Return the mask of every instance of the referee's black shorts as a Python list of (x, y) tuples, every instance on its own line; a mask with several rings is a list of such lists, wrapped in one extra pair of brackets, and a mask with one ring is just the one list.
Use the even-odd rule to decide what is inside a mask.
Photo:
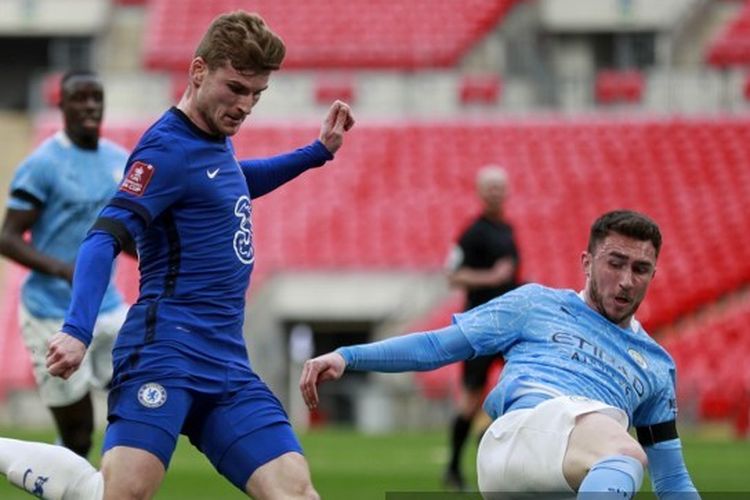
[(493, 362), (503, 360), (502, 355), (498, 354), (482, 356), (464, 361), (463, 366), (462, 385), (468, 390), (480, 390), (484, 388)]

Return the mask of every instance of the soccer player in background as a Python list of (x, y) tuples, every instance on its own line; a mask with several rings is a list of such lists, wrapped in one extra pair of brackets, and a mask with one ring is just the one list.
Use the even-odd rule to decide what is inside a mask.
[[(300, 380), (302, 395), (310, 409), (318, 404), (317, 384), (340, 378), (346, 369), (391, 372), (433, 369), (456, 361), (500, 352), (507, 360), (500, 381), (486, 399), (483, 407), (494, 420), (479, 445), (477, 460), (479, 490), (488, 499), (498, 492), (523, 492), (578, 493), (579, 498), (591, 498), (590, 493), (608, 493), (607, 498), (631, 498), (641, 487), (645, 466), (649, 471), (655, 491), (660, 498), (698, 498), (697, 492), (686, 469), (676, 425), (675, 370), (671, 357), (645, 332), (634, 316), (653, 278), (662, 241), (659, 227), (649, 218), (636, 212), (624, 210), (605, 213), (592, 224), (587, 250), (582, 252), (581, 261), (586, 280), (582, 292), (549, 288), (536, 284), (525, 285), (474, 309), (454, 316), (454, 324), (441, 330), (412, 334), (365, 345), (344, 347), (307, 361)], [(628, 426), (636, 427), (638, 441), (628, 433)]]
[[(505, 219), (503, 209), (507, 194), (508, 182), (506, 171), (498, 166), (489, 165), (480, 169), (476, 176), (476, 188), (478, 197), (482, 205), (482, 212), (462, 233), (448, 258), (448, 278), (451, 285), (465, 290), (465, 310), (470, 310), (517, 287), (517, 275), (519, 256), (512, 229)], [(464, 490), (465, 482), (460, 463), (463, 447), (469, 435), (473, 419), (481, 410), (484, 389), (492, 364), (503, 357), (498, 353), (488, 356), (480, 356), (463, 362), (461, 390), (457, 413), (450, 427), (450, 459), (443, 478), (445, 485), (453, 489)]]
[[(61, 328), (66, 311), (70, 303), (74, 264), (78, 249), (99, 213), (116, 191), (127, 160), (127, 151), (99, 135), (104, 109), (104, 88), (98, 76), (88, 71), (70, 71), (61, 78), (59, 107), (63, 118), (63, 129), (47, 139), (20, 164), (11, 183), (8, 205), (0, 235), (0, 253), (31, 270), (23, 285), (20, 298), (19, 321), (22, 336), (33, 363), (34, 373), (41, 400), (50, 409), (62, 444), (83, 457), (87, 456), (91, 447), (94, 417), (91, 395), (91, 388), (105, 388), (112, 375), (111, 350), (117, 333), (125, 318), (127, 307), (113, 283), (109, 282), (101, 304), (90, 347), (78, 371), (66, 380), (48, 375), (45, 361), (47, 342)], [(23, 237), (30, 230), (30, 242)]]
[(91, 337), (91, 330), (114, 256), (131, 241), (137, 241), (141, 275), (140, 294), (119, 334), (113, 353), (114, 373), (109, 401), (109, 424), (105, 434), (101, 473), (59, 450), (38, 444), (0, 438), (0, 468), (12, 483), (33, 492), (41, 480), (43, 498), (146, 499), (154, 496), (163, 478), (180, 433), (187, 435), (221, 474), (248, 495), (258, 499), (318, 497), (310, 478), (309, 469), (282, 405), (250, 367), (242, 332), (246, 291), (255, 259), (251, 202), (304, 172), (331, 160), (354, 122), (349, 106), (336, 100), (323, 123), (318, 141), (293, 152), (263, 160), (237, 160), (231, 140), (267, 88), (271, 72), (278, 69), (285, 55), (285, 45), (257, 15), (239, 11), (218, 16), (208, 28), (189, 66), (189, 86), (176, 108), (168, 110), (142, 137), (129, 159), (126, 174), (114, 199), (106, 206), (80, 249), (73, 285), (73, 299), (61, 331), (51, 340), (46, 362), (50, 373), (67, 379), (79, 366)]

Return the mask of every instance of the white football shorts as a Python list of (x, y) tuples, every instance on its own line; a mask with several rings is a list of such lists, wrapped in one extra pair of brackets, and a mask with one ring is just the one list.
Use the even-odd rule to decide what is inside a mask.
[(563, 475), (563, 462), (570, 434), (579, 415), (595, 412), (603, 413), (613, 418), (627, 430), (629, 418), (623, 411), (602, 402), (578, 396), (561, 396), (543, 402), (534, 408), (514, 410), (503, 415), (494, 421), (485, 433), (479, 446), (477, 457), (477, 468), (479, 489), (484, 499), (507, 498), (509, 493), (554, 493), (575, 495)]
[(78, 370), (67, 380), (49, 375), (46, 365), (47, 342), (62, 326), (62, 319), (36, 318), (22, 304), (19, 309), (19, 322), (22, 336), (31, 357), (34, 373), (40, 396), (44, 404), (49, 407), (67, 406), (80, 400), (93, 388), (104, 389), (112, 377), (112, 350), (115, 339), (127, 315), (128, 306), (123, 305), (112, 311), (100, 315), (95, 325), (93, 338), (82, 363)]

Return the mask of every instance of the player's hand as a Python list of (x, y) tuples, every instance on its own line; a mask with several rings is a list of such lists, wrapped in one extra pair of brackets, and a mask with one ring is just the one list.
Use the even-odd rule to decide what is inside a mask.
[(317, 385), (323, 382), (339, 379), (343, 374), (346, 367), (346, 363), (343, 357), (339, 353), (332, 352), (309, 360), (305, 362), (300, 380), (300, 389), (303, 398), (308, 408), (312, 410), (317, 407), (319, 400), (317, 389)]
[(46, 365), (48, 372), (52, 375), (67, 379), (78, 369), (84, 357), (86, 350), (85, 344), (76, 338), (63, 332), (58, 332), (52, 336), (48, 342), (48, 351), (46, 357)]
[(335, 154), (342, 145), (344, 137), (344, 133), (352, 128), (355, 122), (349, 105), (337, 99), (330, 107), (327, 115), (322, 124), (319, 140), (324, 144), (331, 154)]

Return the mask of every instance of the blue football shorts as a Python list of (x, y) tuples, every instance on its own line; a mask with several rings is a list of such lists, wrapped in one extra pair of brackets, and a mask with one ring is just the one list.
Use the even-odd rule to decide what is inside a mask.
[(250, 381), (233, 390), (207, 393), (192, 387), (185, 387), (177, 380), (166, 379), (151, 381), (142, 377), (121, 384), (110, 391), (108, 424), (102, 449), (103, 453), (116, 446), (125, 446), (145, 450), (157, 456), (167, 469), (180, 434), (184, 434), (209, 460), (218, 471), (244, 492), (248, 479), (258, 467), (288, 452), (302, 453), (302, 448), (293, 431), (282, 405), (260, 378), (254, 374)]

